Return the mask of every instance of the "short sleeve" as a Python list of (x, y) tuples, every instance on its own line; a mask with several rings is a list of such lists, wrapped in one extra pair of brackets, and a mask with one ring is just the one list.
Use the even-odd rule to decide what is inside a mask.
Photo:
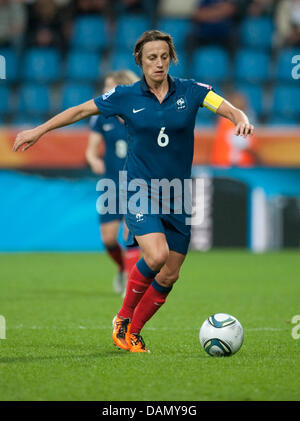
[(94, 99), (96, 105), (99, 110), (106, 118), (116, 115), (122, 115), (121, 105), (123, 101), (121, 100), (124, 96), (124, 92), (121, 85), (116, 87), (112, 89), (100, 96)]
[(209, 92), (213, 90), (212, 86), (211, 86), (207, 84), (201, 83), (194, 80), (192, 82), (192, 92), (193, 96), (196, 100), (198, 104), (198, 106), (203, 107), (203, 103), (206, 96)]

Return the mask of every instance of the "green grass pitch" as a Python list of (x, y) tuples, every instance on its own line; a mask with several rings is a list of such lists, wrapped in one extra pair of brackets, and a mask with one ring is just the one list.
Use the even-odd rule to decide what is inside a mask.
[[(299, 251), (287, 251), (255, 255), (245, 251), (222, 250), (205, 253), (190, 252), (183, 266), (180, 278), (161, 310), (148, 322), (142, 333), (151, 354), (133, 354), (116, 348), (111, 341), (111, 321), (121, 304), (121, 298), (112, 292), (112, 280), (115, 270), (106, 254), (0, 254), (0, 314), (6, 319), (6, 339), (0, 339), (0, 400), (52, 401), (56, 400), (117, 401), (168, 401), (231, 401), (242, 400), (287, 401), (300, 400), (300, 340), (293, 339), (291, 318), (300, 313), (300, 276)], [(237, 317), (244, 327), (245, 339), (240, 351), (230, 358), (212, 358), (203, 351), (199, 342), (199, 328), (206, 317), (215, 312), (227, 312)]]

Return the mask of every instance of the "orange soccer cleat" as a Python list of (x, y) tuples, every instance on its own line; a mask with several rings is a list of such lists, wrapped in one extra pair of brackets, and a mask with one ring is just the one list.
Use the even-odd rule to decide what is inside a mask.
[(130, 334), (129, 336), (130, 344), (131, 342), (130, 352), (143, 352), (150, 353), (150, 351), (146, 349), (146, 347), (143, 339), (142, 336), (141, 336), (137, 334)]
[(129, 338), (130, 332), (130, 328), (131, 324), (129, 318), (124, 319), (117, 316), (116, 316), (113, 321), (113, 332), (112, 337), (115, 344), (118, 347), (125, 350), (129, 350), (131, 347)]

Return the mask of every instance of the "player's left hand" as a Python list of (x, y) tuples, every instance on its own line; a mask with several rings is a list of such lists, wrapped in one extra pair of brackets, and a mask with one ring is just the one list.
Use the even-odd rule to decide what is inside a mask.
[(245, 137), (249, 135), (252, 135), (254, 131), (254, 126), (249, 123), (241, 122), (237, 124), (235, 130), (235, 135), (240, 136), (238, 135), (243, 136)]

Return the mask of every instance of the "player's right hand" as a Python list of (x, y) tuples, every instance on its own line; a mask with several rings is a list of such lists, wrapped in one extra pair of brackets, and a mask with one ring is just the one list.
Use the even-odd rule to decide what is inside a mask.
[(40, 137), (41, 136), (39, 132), (35, 129), (30, 129), (32, 130), (26, 130), (19, 133), (18, 134), (15, 139), (13, 147), (13, 151), (15, 152), (21, 147), (22, 147), (21, 151), (23, 152), (36, 143)]
[(105, 164), (103, 160), (99, 158), (98, 158), (91, 160), (90, 164), (92, 171), (96, 174), (103, 174), (105, 171)]

